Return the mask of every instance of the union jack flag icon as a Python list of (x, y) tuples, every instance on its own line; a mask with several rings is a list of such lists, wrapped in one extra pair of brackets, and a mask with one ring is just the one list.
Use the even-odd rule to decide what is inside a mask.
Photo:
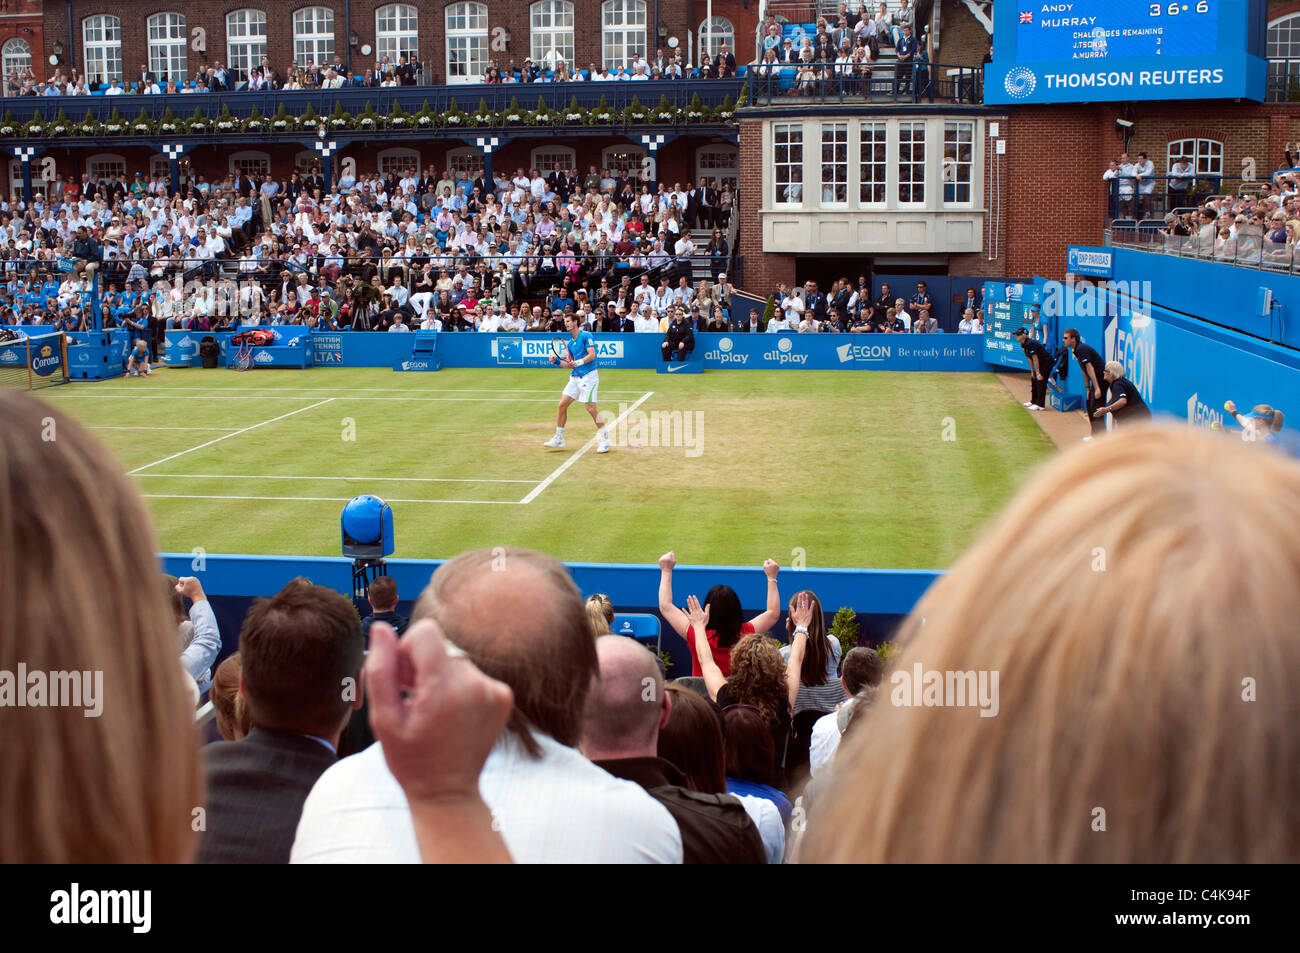
[(1030, 10), (1025, 12), (1021, 12), (1019, 16), (1019, 22), (1023, 24), (1033, 23), (1033, 14)]

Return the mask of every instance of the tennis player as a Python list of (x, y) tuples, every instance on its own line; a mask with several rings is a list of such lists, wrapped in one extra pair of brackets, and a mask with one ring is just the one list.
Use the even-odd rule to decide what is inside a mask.
[(570, 338), (564, 342), (568, 353), (561, 359), (553, 352), (550, 357), (552, 363), (572, 370), (558, 405), (556, 434), (543, 446), (550, 448), (565, 448), (564, 432), (569, 405), (576, 400), (582, 400), (597, 427), (599, 439), (598, 453), (607, 453), (610, 448), (607, 432), (597, 408), (598, 371), (596, 367), (596, 347), (593, 335), (582, 327), (581, 319), (572, 314), (565, 314), (564, 324)]

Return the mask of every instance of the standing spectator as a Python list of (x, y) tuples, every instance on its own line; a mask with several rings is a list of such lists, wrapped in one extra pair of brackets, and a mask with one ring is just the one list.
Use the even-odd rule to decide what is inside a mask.
[(902, 34), (895, 44), (897, 56), (893, 86), (893, 96), (896, 101), (901, 87), (909, 91), (914, 91), (913, 75), (915, 66), (917, 50), (917, 41), (912, 35), (912, 29), (910, 24), (905, 23), (902, 28)]
[(916, 292), (910, 299), (910, 303), (918, 318), (922, 323), (926, 323), (930, 320), (933, 303), (928, 293), (926, 281), (917, 281)]
[(1120, 214), (1124, 217), (1131, 217), (1134, 212), (1134, 201), (1137, 179), (1137, 167), (1131, 160), (1127, 152), (1121, 155), (1117, 173)]
[(1188, 200), (1188, 195), (1194, 182), (1194, 170), (1188, 158), (1184, 156), (1178, 156), (1172, 163), (1169, 169), (1168, 192), (1168, 203), (1170, 211), (1185, 207)]
[(340, 733), (363, 697), (360, 679), (364, 650), (357, 616), (350, 601), (335, 591), (297, 578), (275, 596), (255, 602), (246, 617), (239, 637), (242, 690), (247, 699), (253, 729), (243, 741), (210, 744), (202, 750), (207, 783), (206, 822), (197, 857), (200, 863), (287, 863), (302, 806), (313, 784), (336, 759)]
[(1145, 152), (1139, 152), (1138, 159), (1134, 169), (1138, 185), (1138, 206), (1137, 213), (1139, 218), (1147, 218), (1151, 215), (1155, 186), (1155, 167)]
[(765, 854), (760, 834), (739, 801), (726, 794), (709, 794), (688, 790), (684, 773), (670, 762), (658, 756), (659, 735), (670, 714), (672, 696), (667, 694), (655, 655), (634, 640), (620, 635), (605, 635), (595, 640), (600, 669), (587, 699), (580, 748), (591, 761), (614, 776), (639, 784), (673, 816), (681, 833), (684, 863), (763, 863)]

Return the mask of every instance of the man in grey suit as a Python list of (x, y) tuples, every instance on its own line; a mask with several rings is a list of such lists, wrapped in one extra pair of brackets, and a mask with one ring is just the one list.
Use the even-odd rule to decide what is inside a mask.
[(254, 728), (243, 741), (209, 744), (202, 751), (206, 780), (206, 803), (197, 861), (201, 863), (287, 863), (304, 801), (319, 776), (336, 761), (339, 738), (352, 713), (362, 705), (361, 671), (364, 653), (359, 621), (352, 603), (336, 591), (297, 578), (273, 597), (256, 601), (244, 619), (239, 645), (242, 672), (240, 689), (247, 702)]

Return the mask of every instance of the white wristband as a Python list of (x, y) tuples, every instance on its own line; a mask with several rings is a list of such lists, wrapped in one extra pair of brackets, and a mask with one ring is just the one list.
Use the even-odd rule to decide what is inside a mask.
[(800, 625), (795, 628), (795, 635), (801, 634), (805, 635), (805, 636), (809, 634), (807, 627)]

